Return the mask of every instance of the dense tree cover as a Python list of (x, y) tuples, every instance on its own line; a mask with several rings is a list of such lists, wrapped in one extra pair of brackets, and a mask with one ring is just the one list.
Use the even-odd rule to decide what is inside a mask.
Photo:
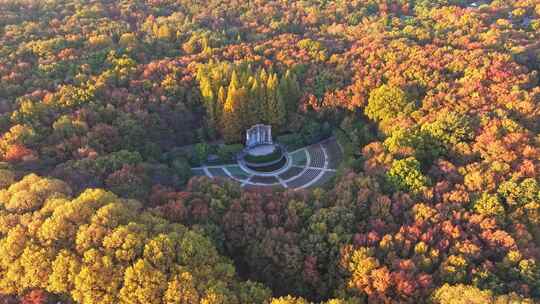
[[(162, 191), (155, 197), (156, 213), (170, 220), (200, 229), (215, 242), (223, 253), (235, 258), (241, 274), (247, 278), (263, 282), (278, 294), (296, 293), (310, 299), (324, 299), (338, 296), (343, 303), (374, 302), (412, 302), (431, 297), (435, 303), (449, 303), (455, 293), (470, 293), (471, 301), (485, 302), (483, 298), (512, 298), (533, 302), (525, 297), (538, 298), (540, 269), (537, 263), (538, 248), (524, 225), (517, 222), (510, 225), (499, 217), (450, 201), (459, 193), (449, 193), (441, 203), (434, 197), (421, 197), (400, 192), (389, 195), (384, 193), (377, 178), (350, 172), (330, 190), (270, 192), (242, 192), (238, 186), (230, 182), (215, 183), (205, 178), (192, 179), (185, 192)], [(290, 297), (288, 302), (297, 303)]]
[[(434, 0), (280, 1), (276, 0), (78, 1), (0, 0), (0, 158), (3, 162), (0, 166), (0, 294), (6, 303), (43, 303), (49, 301), (74, 301), (82, 303), (350, 303), (372, 302), (492, 303), (537, 302), (540, 298), (540, 140), (539, 134), (540, 4), (535, 0)], [(306, 191), (243, 190), (229, 182), (194, 178), (184, 187), (190, 175), (189, 163), (202, 163), (220, 140), (240, 144), (244, 127), (260, 122), (271, 124), (286, 144), (311, 143), (334, 129), (347, 156), (336, 183), (326, 188)], [(225, 160), (237, 145), (217, 151)]]
[(210, 240), (195, 231), (178, 224), (174, 224), (142, 210), (142, 204), (135, 200), (121, 199), (112, 193), (97, 189), (88, 189), (76, 197), (71, 196), (71, 190), (67, 184), (59, 180), (43, 178), (33, 175), (29, 175), (0, 192), (2, 204), (0, 215), (1, 228), (0, 251), (0, 289), (2, 293), (25, 294), (21, 303), (45, 303), (48, 295), (40, 290), (59, 295), (60, 299), (75, 301), (79, 303), (262, 303), (270, 297), (269, 290), (259, 284), (250, 282), (239, 282), (233, 266), (228, 259), (220, 256)]
[(301, 92), (296, 78), (290, 71), (286, 71), (279, 79), (277, 73), (268, 73), (264, 67), (256, 71), (248, 64), (244, 63), (234, 67), (229, 63), (222, 63), (218, 64), (210, 63), (199, 67), (197, 77), (207, 116), (208, 131), (212, 137), (217, 135), (217, 130), (222, 130), (221, 134), (226, 141), (235, 142), (240, 141), (243, 131), (255, 124), (261, 123), (270, 124), (275, 131), (283, 130), (288, 119), (297, 110)]

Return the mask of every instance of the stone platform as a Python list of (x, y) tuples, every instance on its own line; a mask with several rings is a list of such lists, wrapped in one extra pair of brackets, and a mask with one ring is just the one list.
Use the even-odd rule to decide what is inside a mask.
[(259, 145), (248, 149), (247, 153), (254, 156), (261, 156), (271, 154), (277, 147), (274, 145), (268, 144), (266, 145)]

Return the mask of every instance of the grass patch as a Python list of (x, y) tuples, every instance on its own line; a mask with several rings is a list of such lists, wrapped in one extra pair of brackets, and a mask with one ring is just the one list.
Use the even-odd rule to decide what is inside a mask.
[(303, 166), (307, 164), (307, 157), (306, 152), (305, 150), (301, 150), (291, 155), (293, 165), (299, 166)]
[(247, 179), (249, 176), (249, 174), (243, 170), (243, 169), (238, 166), (229, 166), (225, 168), (231, 173), (232, 177), (233, 176), (236, 178), (243, 180)]

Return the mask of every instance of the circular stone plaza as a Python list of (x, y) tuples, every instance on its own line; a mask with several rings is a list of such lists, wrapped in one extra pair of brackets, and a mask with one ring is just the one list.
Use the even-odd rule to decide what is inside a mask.
[[(282, 155), (284, 159), (282, 164), (274, 170), (263, 171), (248, 165), (245, 157), (239, 157), (237, 162), (233, 164), (214, 166), (204, 166), (192, 168), (193, 174), (201, 176), (205, 175), (211, 178), (220, 177), (229, 178), (236, 181), (246, 188), (273, 187), (280, 187), (294, 189), (299, 189), (322, 186), (334, 176), (337, 168), (342, 158), (342, 151), (335, 138), (329, 138), (319, 143), (290, 152), (283, 150)], [(273, 150), (266, 141), (261, 148), (253, 148), (247, 147), (250, 151), (254, 151), (255, 156), (259, 156), (266, 153), (272, 153)]]

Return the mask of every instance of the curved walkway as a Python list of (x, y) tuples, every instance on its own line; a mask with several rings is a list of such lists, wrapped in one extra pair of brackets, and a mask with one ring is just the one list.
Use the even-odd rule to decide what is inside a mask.
[(192, 169), (193, 175), (205, 175), (211, 178), (218, 177), (224, 177), (232, 179), (240, 183), (242, 187), (279, 187), (295, 189), (301, 189), (310, 187), (321, 186), (330, 180), (334, 175), (342, 157), (342, 152), (340, 147), (335, 138), (330, 138), (319, 143), (299, 149), (295, 151), (287, 153), (287, 161), (283, 168), (273, 172), (265, 173), (257, 172), (250, 169), (240, 162), (236, 164), (197, 167)]

